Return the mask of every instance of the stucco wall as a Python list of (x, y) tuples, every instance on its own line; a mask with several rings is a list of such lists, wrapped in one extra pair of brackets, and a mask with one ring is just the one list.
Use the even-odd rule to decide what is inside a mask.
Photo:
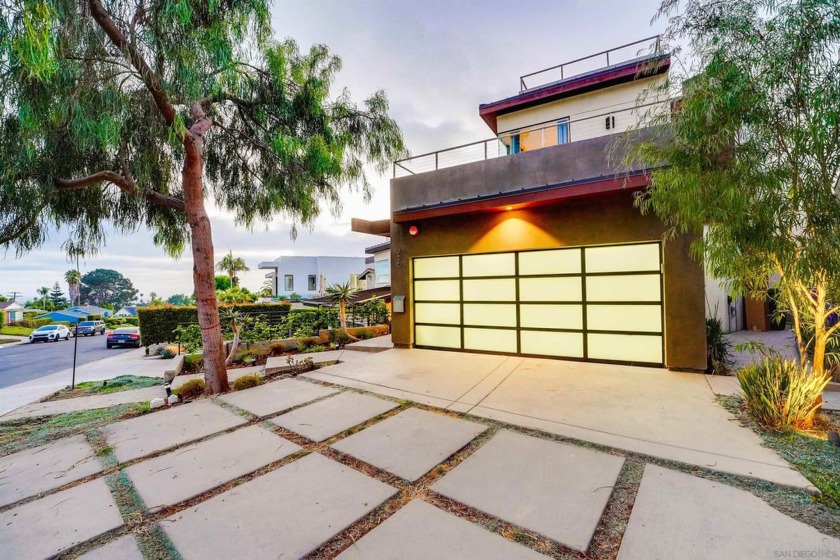
[[(276, 273), (276, 295), (282, 295), (289, 296), (295, 292), (307, 298), (320, 296), (320, 274), (325, 275), (327, 286), (336, 283), (348, 282), (352, 274), (359, 274), (365, 270), (365, 257), (331, 257), (285, 256), (274, 260), (274, 269)], [(294, 290), (285, 290), (285, 275), (292, 275), (294, 279)], [(316, 290), (308, 290), (308, 275), (315, 276)]]
[[(406, 296), (406, 313), (392, 315), (392, 340), (398, 345), (412, 345), (412, 313), (410, 276), (411, 258), (418, 256), (534, 249), (659, 240), (663, 230), (661, 222), (653, 216), (644, 216), (634, 207), (629, 193), (577, 201), (559, 205), (505, 212), (484, 213), (426, 220), (410, 224), (392, 223), (392, 294)], [(689, 251), (690, 236), (682, 236), (666, 243), (664, 250), (665, 364), (672, 368), (701, 370), (706, 366), (705, 349), (704, 275), (701, 265), (690, 258)], [(414, 239), (408, 235), (409, 225), (418, 225), (421, 234)]]

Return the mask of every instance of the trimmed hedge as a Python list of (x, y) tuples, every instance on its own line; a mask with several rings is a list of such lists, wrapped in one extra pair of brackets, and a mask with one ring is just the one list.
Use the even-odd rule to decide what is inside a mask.
[[(198, 322), (197, 310), (196, 306), (170, 306), (168, 307), (143, 308), (137, 309), (141, 336), (141, 344), (145, 346), (158, 343), (171, 342), (175, 341), (174, 331), (180, 325), (194, 324)], [(268, 322), (273, 323), (277, 322), (288, 313), (291, 307), (291, 303), (272, 303), (270, 304), (242, 304), (220, 305), (220, 310), (231, 308), (249, 316), (263, 315)]]
[(53, 323), (52, 319), (46, 318), (41, 319), (29, 318), (25, 318), (22, 320), (14, 323), (15, 326), (20, 326), (33, 329), (33, 330), (45, 325), (48, 325)]

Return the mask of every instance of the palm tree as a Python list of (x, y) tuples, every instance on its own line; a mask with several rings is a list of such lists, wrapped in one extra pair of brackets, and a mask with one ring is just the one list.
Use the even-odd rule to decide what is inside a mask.
[(76, 269), (72, 269), (67, 271), (64, 276), (65, 281), (68, 283), (68, 292), (71, 305), (80, 305), (80, 298), (81, 276), (80, 271)]
[(325, 296), (325, 301), (333, 305), (337, 304), (339, 308), (339, 316), (341, 329), (347, 330), (346, 306), (351, 302), (357, 289), (351, 287), (350, 282), (342, 283), (337, 283), (333, 284), (326, 289)]
[(47, 311), (47, 298), (50, 293), (50, 287), (42, 286), (37, 291), (38, 295), (42, 297), (43, 305), (44, 310)]
[(232, 286), (238, 286), (239, 282), (237, 275), (238, 272), (245, 272), (250, 270), (243, 259), (238, 257), (234, 257), (231, 250), (216, 265), (218, 271), (227, 273), (231, 280)]

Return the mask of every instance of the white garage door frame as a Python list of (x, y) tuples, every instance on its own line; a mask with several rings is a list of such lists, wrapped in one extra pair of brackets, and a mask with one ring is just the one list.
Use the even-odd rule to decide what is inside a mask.
[(659, 240), (619, 244), (595, 245), (487, 253), (476, 253), (414, 257), (412, 264), (413, 339), (416, 347), (423, 348), (663, 367), (665, 354), (664, 279), (662, 268), (662, 248)]

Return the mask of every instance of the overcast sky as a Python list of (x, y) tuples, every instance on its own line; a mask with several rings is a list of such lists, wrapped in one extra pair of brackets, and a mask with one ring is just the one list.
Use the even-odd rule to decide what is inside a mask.
[[(409, 150), (416, 154), (492, 137), (492, 133), (478, 116), (478, 104), (517, 94), (519, 75), (656, 34), (664, 29), (664, 22), (650, 23), (659, 0), (552, 0), (540, 1), (452, 0), (448, 1), (368, 0), (275, 0), (272, 10), (275, 37), (293, 37), (304, 50), (314, 43), (324, 43), (344, 61), (336, 86), (348, 88), (354, 99), (360, 100), (379, 88), (387, 91), (392, 115), (402, 127)], [(350, 232), (350, 218), (381, 219), (389, 216), (388, 176), (370, 175), (375, 191), (370, 204), (364, 204), (358, 195), (345, 195), (341, 215), (334, 217), (325, 212), (312, 231), (301, 229), (296, 240), (290, 240), (288, 223), (279, 218), (251, 232), (236, 226), (230, 216), (212, 210), (213, 234), (217, 257), (229, 249), (245, 259), (252, 271), (243, 275), (243, 286), (259, 290), (265, 271), (256, 269), (259, 262), (285, 255), (363, 255), (364, 248), (383, 239)], [(114, 268), (130, 278), (144, 295), (154, 292), (165, 298), (174, 293), (192, 293), (192, 264), (188, 249), (182, 258), (174, 261), (153, 245), (149, 231), (141, 230), (128, 236), (112, 235), (100, 255), (81, 262), (82, 273), (97, 268)], [(61, 281), (64, 291), (63, 273), (72, 267), (61, 248), (67, 232), (55, 232), (41, 249), (17, 259), (13, 252), (0, 255), (0, 293), (23, 292), (25, 299), (33, 297), (37, 288)]]

